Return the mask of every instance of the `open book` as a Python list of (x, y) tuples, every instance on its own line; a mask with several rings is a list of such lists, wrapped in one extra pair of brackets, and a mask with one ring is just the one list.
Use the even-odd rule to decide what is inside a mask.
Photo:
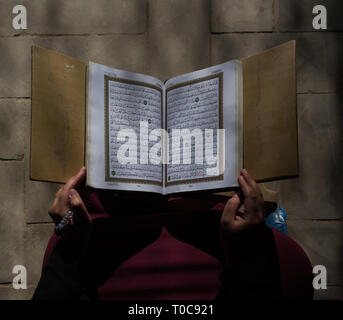
[(91, 62), (86, 62), (43, 48), (33, 47), (32, 54), (31, 150), (30, 155), (30, 179), (63, 183), (86, 163), (88, 185), (98, 188), (121, 190), (149, 191), (164, 194), (201, 190), (215, 190), (235, 187), (238, 171), (244, 166), (257, 181), (267, 181), (298, 176), (295, 47), (295, 40), (242, 59), (232, 61), (172, 78), (164, 83), (153, 77), (115, 69)]
[(87, 184), (95, 188), (157, 192), (164, 194), (200, 190), (229, 188), (237, 185), (237, 174), (242, 165), (242, 120), (241, 116), (242, 100), (242, 69), (240, 61), (236, 60), (176, 77), (163, 83), (157, 78), (107, 67), (90, 61), (88, 71), (88, 91), (86, 145)]

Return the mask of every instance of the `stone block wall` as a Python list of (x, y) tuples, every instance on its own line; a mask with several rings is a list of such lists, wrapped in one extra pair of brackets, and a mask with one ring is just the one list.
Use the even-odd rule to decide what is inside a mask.
[[(232, 59), (244, 57), (292, 39), (297, 40), (298, 109), (300, 178), (268, 183), (270, 187), (279, 191), (279, 202), (287, 210), (289, 219), (289, 234), (299, 242), (310, 256), (313, 264), (324, 264), (328, 270), (328, 290), (316, 292), (316, 299), (343, 298), (343, 235), (342, 231), (343, 205), (343, 164), (342, 63), (343, 31), (342, 0), (325, 0), (319, 1), (328, 9), (328, 31), (317, 31), (312, 28), (312, 7), (318, 3), (313, 0), (92, 0), (21, 0), (28, 10), (28, 28), (24, 33), (12, 29), (12, 8), (18, 3), (14, 0), (2, 0), (0, 4), (0, 241), (0, 299), (30, 298), (39, 278), (44, 250), (53, 228), (46, 211), (60, 185), (29, 180), (30, 113), (31, 91), (31, 46), (36, 45), (51, 49), (86, 61), (90, 60), (115, 67), (156, 76), (164, 80), (181, 73), (189, 72)], [(25, 264), (28, 270), (29, 290), (12, 290), (11, 282), (13, 278), (12, 269), (15, 264)]]

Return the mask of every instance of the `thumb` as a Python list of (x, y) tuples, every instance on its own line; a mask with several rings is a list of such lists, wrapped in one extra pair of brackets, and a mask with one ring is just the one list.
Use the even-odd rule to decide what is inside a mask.
[(221, 220), (225, 223), (229, 223), (235, 219), (236, 215), (240, 205), (240, 199), (237, 193), (230, 199), (229, 199), (225, 206), (222, 216)]
[(74, 210), (75, 214), (75, 220), (86, 220), (91, 221), (91, 219), (85, 206), (78, 192), (74, 189), (70, 189), (69, 193), (70, 205), (72, 210)]
[(85, 179), (86, 175), (86, 167), (82, 167), (77, 174), (70, 178), (66, 183), (66, 188), (69, 189), (74, 188), (81, 184)]

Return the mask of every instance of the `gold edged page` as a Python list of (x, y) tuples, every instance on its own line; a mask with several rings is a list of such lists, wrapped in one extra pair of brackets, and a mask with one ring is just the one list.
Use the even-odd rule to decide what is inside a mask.
[(85, 110), (86, 88), (86, 63), (81, 61), (44, 48), (32, 47), (32, 94), (31, 117), (30, 179), (62, 183), (66, 182), (68, 178), (75, 174), (84, 164), (85, 140)]
[(263, 52), (241, 60), (243, 65), (243, 156), (244, 166), (256, 181), (265, 181), (296, 176), (298, 175), (298, 151), (297, 128), (296, 81), (295, 41), (291, 41)]

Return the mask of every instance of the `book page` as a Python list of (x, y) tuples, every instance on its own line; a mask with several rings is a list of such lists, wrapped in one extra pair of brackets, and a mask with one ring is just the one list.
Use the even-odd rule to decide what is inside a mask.
[(236, 178), (241, 162), (241, 125), (240, 106), (241, 74), (241, 65), (239, 61), (232, 61), (227, 63), (177, 77), (168, 81), (165, 85), (165, 127), (169, 135), (169, 162), (165, 167), (165, 183), (166, 193), (182, 192), (186, 191), (224, 188), (237, 186)]
[(160, 130), (162, 126), (163, 99), (163, 84), (157, 79), (151, 77), (106, 67), (95, 63), (89, 63), (89, 82), (87, 120), (87, 152), (86, 156), (88, 171), (87, 182), (90, 186), (107, 189), (161, 192), (163, 187), (162, 164), (157, 161), (151, 161), (151, 150), (157, 142), (148, 138), (154, 129)]

